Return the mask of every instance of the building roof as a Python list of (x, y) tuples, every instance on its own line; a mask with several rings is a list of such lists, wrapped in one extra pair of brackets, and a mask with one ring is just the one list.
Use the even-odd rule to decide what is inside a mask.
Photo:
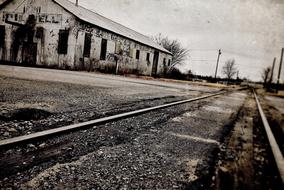
[(80, 6), (77, 6), (73, 3), (67, 0), (52, 0), (61, 6), (66, 10), (81, 20), (109, 31), (125, 37), (129, 39), (133, 40), (145, 45), (149, 46), (166, 53), (171, 54), (171, 52), (170, 52), (158, 44), (154, 42), (151, 38), (146, 36), (131, 29), (122, 25), (103, 16), (99, 14), (84, 8)]

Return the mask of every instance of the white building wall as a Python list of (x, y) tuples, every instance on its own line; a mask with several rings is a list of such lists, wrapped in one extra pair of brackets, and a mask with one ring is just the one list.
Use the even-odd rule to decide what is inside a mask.
[[(3, 19), (3, 14), (10, 13), (21, 15), (23, 17), (23, 21), (17, 21), (24, 24), (29, 15), (34, 14), (37, 18), (35, 29), (38, 27), (43, 27), (43, 37), (40, 39), (34, 37), (33, 42), (37, 44), (36, 57), (36, 64), (39, 65), (51, 67), (56, 67), (68, 69), (83, 69), (86, 67), (92, 67), (96, 69), (104, 71), (107, 70), (112, 71), (115, 69), (116, 61), (113, 56), (118, 56), (119, 72), (122, 73), (136, 73), (146, 75), (151, 75), (152, 70), (153, 58), (155, 50), (152, 48), (115, 34), (109, 31), (105, 31), (90, 24), (84, 23), (79, 20), (73, 15), (52, 1), (50, 0), (27, 0), (23, 3), (19, 0), (15, 0), (4, 8), (0, 13), (0, 25), (5, 25), (6, 34), (5, 39), (5, 48), (0, 48), (0, 59), (9, 61), (13, 61), (11, 57), (11, 48), (13, 41), (13, 36), (18, 27), (7, 23)], [(68, 45), (67, 54), (58, 54), (58, 49), (59, 30), (63, 29), (69, 30)], [(92, 34), (90, 57), (83, 57), (84, 41), (86, 32)], [(101, 42), (102, 38), (107, 39), (107, 49), (106, 60), (100, 60), (101, 46)], [(163, 70), (163, 59), (167, 54), (160, 52), (157, 70), (157, 75), (162, 74)], [(122, 43), (122, 54), (118, 54), (116, 51), (116, 43), (118, 42)], [(22, 45), (20, 45), (16, 62), (22, 62), (22, 58), (21, 51)], [(140, 57), (138, 61), (136, 58), (136, 50), (140, 49)], [(150, 53), (150, 60), (146, 61), (147, 53)]]

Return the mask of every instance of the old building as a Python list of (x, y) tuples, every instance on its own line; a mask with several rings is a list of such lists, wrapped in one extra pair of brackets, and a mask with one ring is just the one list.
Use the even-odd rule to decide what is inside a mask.
[(170, 52), (157, 44), (150, 38), (102, 16), (77, 5), (67, 0), (8, 0), (0, 6), (0, 60), (5, 61), (18, 63), (67, 69), (95, 69), (104, 71), (126, 73), (136, 73), (146, 75), (158, 75), (162, 74), (167, 66), (171, 64), (172, 56)]

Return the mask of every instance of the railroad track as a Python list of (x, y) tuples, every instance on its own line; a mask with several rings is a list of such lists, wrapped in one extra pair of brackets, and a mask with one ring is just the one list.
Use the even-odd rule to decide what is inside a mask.
[(262, 122), (270, 145), (273, 155), (275, 161), (283, 184), (284, 186), (284, 159), (282, 153), (276, 140), (272, 132), (271, 128), (262, 108), (256, 93), (253, 90), (255, 99), (257, 106)]
[[(169, 107), (192, 102), (209, 98), (224, 94), (236, 90), (232, 90), (230, 91), (225, 90), (217, 93), (213, 93), (194, 98), (178, 101), (147, 108), (137, 110), (123, 113), (111, 116), (109, 116), (89, 121), (76, 124), (74, 124), (62, 127), (50, 129), (25, 135), (20, 136), (2, 140), (0, 142), (0, 148), (4, 148), (16, 146), (16, 145), (20, 144), (22, 145), (26, 143), (44, 139), (48, 137), (62, 134), (77, 130), (83, 129), (97, 125), (117, 120), (149, 112)], [(240, 88), (242, 89), (235, 89), (238, 90), (242, 90), (245, 88)]]
[[(1, 160), (0, 166), (2, 170), (0, 173), (0, 186), (2, 185), (6, 187), (10, 182), (5, 181), (4, 179), (8, 179), (12, 181), (16, 181), (20, 180), (19, 184), (23, 183), (24, 176), (30, 176), (30, 174), (35, 174), (43, 169), (48, 168), (56, 163), (69, 163), (91, 152), (95, 152), (105, 146), (107, 147), (126, 142), (132, 141), (137, 134), (147, 134), (152, 127), (157, 127), (151, 124), (148, 126), (149, 118), (146, 118), (146, 122), (142, 122), (143, 126), (142, 126), (130, 133), (128, 133), (128, 124), (135, 123), (136, 117), (143, 119), (144, 115), (139, 115), (145, 113), (151, 117), (153, 111), (153, 118), (159, 118), (162, 116), (161, 112), (172, 116), (170, 112), (188, 111), (188, 109), (191, 111), (204, 105), (210, 104), (210, 100), (215, 101), (214, 96), (226, 99), (227, 93), (230, 94), (238, 89), (230, 91), (225, 91), (204, 95), (200, 97), (168, 103), (162, 105), (134, 111), (138, 113), (129, 112), (109, 117), (94, 120), (70, 126), (65, 126), (69, 129), (54, 132), (53, 130), (41, 131), (48, 134), (40, 134), (36, 133), (26, 136), (17, 137), (6, 140), (6, 144), (2, 144), (0, 147), (3, 156)], [(120, 130), (117, 126), (121, 126), (126, 133), (120, 134)], [(131, 117), (123, 122), (119, 119)], [(101, 124), (107, 124), (97, 128), (97, 126)], [(108, 122), (118, 120), (117, 122), (113, 123)], [(140, 125), (139, 118), (136, 122)], [(164, 110), (159, 110), (163, 108), (169, 108)], [(197, 100), (201, 100), (204, 99), (201, 103)], [(192, 104), (185, 104), (190, 102), (192, 102)], [(70, 132), (76, 130), (73, 134)], [(177, 106), (184, 104), (185, 106)], [(192, 105), (193, 109), (189, 108)], [(146, 128), (144, 129), (144, 123)], [(142, 150), (148, 150), (143, 148)], [(151, 112), (150, 114), (146, 112)]]
[[(4, 148), (11, 147), (15, 146), (19, 144), (24, 145), (29, 142), (36, 142), (49, 137), (67, 133), (75, 130), (79, 130), (83, 129), (97, 125), (102, 124), (121, 119), (138, 115), (149, 112), (182, 104), (193, 102), (200, 100), (209, 98), (225, 94), (231, 92), (231, 91), (221, 91), (221, 92), (204, 95), (200, 97), (193, 98), (174, 102), (152, 107), (137, 110), (106, 117), (101, 118), (93, 120), (86, 122), (75, 124), (53, 129), (43, 131), (21, 136), (3, 140), (0, 141), (0, 148)], [(284, 161), (283, 156), (275, 138), (272, 132), (268, 122), (261, 106), (258, 98), (255, 92), (253, 91), (258, 110), (260, 114), (262, 122), (266, 132), (273, 155), (283, 183), (284, 185)], [(236, 89), (239, 90), (244, 90), (242, 89)], [(233, 91), (237, 90), (232, 90)]]

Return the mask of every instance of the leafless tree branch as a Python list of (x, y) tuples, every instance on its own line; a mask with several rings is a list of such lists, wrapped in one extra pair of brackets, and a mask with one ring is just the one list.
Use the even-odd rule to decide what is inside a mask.
[(271, 74), (271, 67), (267, 67), (263, 69), (261, 77), (262, 77), (263, 81), (264, 88), (266, 86), (269, 81), (269, 78)]
[(235, 65), (235, 61), (234, 59), (230, 59), (226, 61), (225, 64), (222, 69), (222, 72), (225, 76), (226, 74), (226, 78), (229, 80), (232, 79), (233, 76), (237, 73), (237, 69)]
[(168, 70), (170, 70), (177, 65), (179, 65), (184, 64), (184, 63), (187, 58), (189, 52), (186, 48), (182, 47), (181, 43), (177, 40), (172, 40), (167, 37), (163, 36), (161, 33), (157, 35), (153, 37), (152, 37), (154, 41), (169, 51), (173, 54), (173, 58)]

